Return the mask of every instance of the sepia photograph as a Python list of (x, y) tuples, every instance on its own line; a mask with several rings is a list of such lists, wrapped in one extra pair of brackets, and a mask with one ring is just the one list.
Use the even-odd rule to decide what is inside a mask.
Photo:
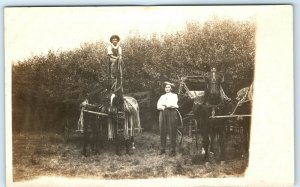
[[(257, 6), (126, 6), (100, 7), (5, 7), (4, 12), (5, 43), (6, 129), (6, 143), (7, 183), (11, 186), (80, 186), (141, 185), (150, 186), (171, 185), (208, 186), (273, 185), (292, 185), (294, 180), (293, 69), (293, 9), (290, 5), (272, 6)], [(286, 100), (278, 97), (284, 88)], [(286, 177), (278, 178), (283, 171)]]

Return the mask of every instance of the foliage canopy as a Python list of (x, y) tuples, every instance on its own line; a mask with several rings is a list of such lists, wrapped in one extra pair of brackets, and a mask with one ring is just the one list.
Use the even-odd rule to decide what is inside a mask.
[[(253, 80), (255, 53), (255, 24), (250, 21), (237, 22), (231, 20), (213, 19), (203, 23), (193, 22), (186, 23), (186, 28), (175, 33), (169, 33), (162, 35), (153, 34), (149, 37), (145, 37), (138, 34), (132, 35), (122, 41), (123, 57), (125, 64), (123, 83), (125, 93), (149, 90), (153, 91), (153, 104), (162, 92), (160, 84), (167, 80), (178, 83), (178, 77), (190, 75), (201, 75), (215, 67), (224, 74), (227, 85), (226, 91), (231, 95), (235, 95), (238, 89), (249, 85)], [(13, 130), (38, 129), (36, 130), (63, 129), (63, 119), (71, 117), (77, 118), (79, 114), (78, 106), (87, 94), (96, 89), (106, 88), (108, 84), (108, 68), (106, 52), (107, 43), (99, 41), (94, 43), (85, 43), (79, 48), (70, 51), (60, 52), (49, 51), (46, 56), (34, 56), (26, 60), (17, 63), (12, 66), (13, 125)]]

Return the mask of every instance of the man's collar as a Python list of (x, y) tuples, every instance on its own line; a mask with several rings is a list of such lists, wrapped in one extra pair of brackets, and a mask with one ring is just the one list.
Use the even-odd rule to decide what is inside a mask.
[(119, 42), (115, 47), (111, 42), (111, 47), (115, 49), (117, 49), (119, 46)]

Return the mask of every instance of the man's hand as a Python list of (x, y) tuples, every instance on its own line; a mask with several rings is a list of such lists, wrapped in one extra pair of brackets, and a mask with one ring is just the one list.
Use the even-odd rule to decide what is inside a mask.
[(114, 59), (118, 59), (119, 57), (112, 55), (109, 56)]

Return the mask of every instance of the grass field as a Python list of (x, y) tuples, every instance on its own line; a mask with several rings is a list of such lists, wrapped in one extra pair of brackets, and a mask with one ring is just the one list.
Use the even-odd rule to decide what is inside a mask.
[(136, 148), (132, 155), (126, 155), (123, 148), (120, 156), (115, 155), (115, 148), (113, 144), (107, 143), (97, 154), (89, 151), (89, 156), (85, 157), (81, 154), (82, 146), (82, 141), (78, 138), (65, 143), (62, 135), (53, 133), (31, 133), (13, 134), (13, 181), (20, 181), (32, 179), (42, 176), (53, 176), (74, 177), (104, 179), (140, 179), (176, 177), (196, 178), (237, 177), (241, 177), (248, 165), (248, 158), (242, 155), (241, 142), (228, 139), (225, 150), (227, 161), (223, 164), (219, 164), (211, 153), (210, 164), (204, 164), (199, 150), (195, 150), (192, 138), (185, 137), (182, 146), (177, 148), (177, 154), (174, 158), (167, 155), (158, 155), (159, 151), (159, 134), (150, 132), (144, 132), (135, 138)]

